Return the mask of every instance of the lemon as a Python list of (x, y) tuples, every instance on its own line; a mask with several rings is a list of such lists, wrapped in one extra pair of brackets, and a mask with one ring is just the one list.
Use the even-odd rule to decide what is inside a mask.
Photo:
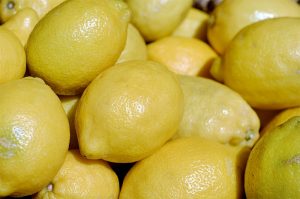
[(75, 123), (76, 130), (78, 137), (80, 150), (83, 155), (90, 159), (103, 159), (112, 162), (124, 163), (137, 161), (142, 159), (151, 154), (171, 138), (177, 129), (181, 120), (183, 111), (183, 95), (176, 76), (163, 65), (153, 62), (152, 61), (131, 61), (118, 64), (106, 70), (102, 73), (88, 86), (80, 100), (76, 110)]
[(75, 122), (74, 124), (76, 110), (79, 100), (81, 96), (80, 95), (76, 95), (74, 96), (59, 96), (60, 99), (65, 112), (67, 116), (69, 121), (70, 133), (70, 142), (69, 149), (78, 149), (78, 141), (76, 132), (75, 127)]
[(17, 80), (13, 80), (0, 85), (0, 180), (0, 197), (11, 195), (14, 196), (23, 196), (32, 194), (40, 190), (50, 182), (56, 174), (63, 163), (68, 149), (69, 141), (69, 130), (68, 121), (58, 97), (55, 94), (42, 80), (30, 77)]
[(142, 36), (138, 30), (131, 24), (129, 24), (128, 27), (127, 33), (127, 37), (126, 44), (121, 54), (116, 63), (119, 63), (127, 61), (136, 60), (146, 60), (147, 58), (147, 49), (146, 44)]
[(111, 66), (116, 62), (122, 51), (125, 45), (127, 32), (127, 27), (130, 13), (126, 5), (123, 1), (115, 0), (70, 0), (61, 4), (52, 10), (43, 18), (36, 25), (29, 38), (26, 51), (28, 67), (31, 75), (39, 77), (45, 80), (57, 94), (66, 95), (73, 95), (81, 93), (90, 82), (104, 69)]
[(300, 107), (294, 107), (292, 108), (286, 109), (277, 114), (276, 116), (272, 118), (268, 124), (263, 128), (262, 133), (263, 134), (269, 132), (276, 127), (282, 124), (291, 118), (295, 116), (300, 116)]
[(238, 34), (232, 41), (224, 55), (220, 69), (222, 70), (224, 83), (241, 94), (244, 99), (254, 108), (267, 110), (272, 109), (283, 109), (300, 105), (300, 92), (299, 88), (300, 82), (300, 58), (299, 54), (300, 38), (300, 18), (294, 18), (282, 17), (261, 21), (248, 26), (238, 33)]
[(193, 0), (163, 0), (165, 1), (157, 0), (146, 0), (142, 1), (138, 0), (126, 0), (126, 1), (132, 12), (132, 17), (131, 22), (136, 26), (143, 36), (146, 41), (153, 41), (169, 35), (172, 33), (185, 17), (192, 5)]
[(300, 17), (300, 8), (294, 0), (231, 0), (226, 0), (216, 7), (216, 8), (211, 15), (209, 22), (207, 33), (208, 40), (215, 50), (221, 54), (223, 54), (227, 47), (230, 42), (239, 31), (246, 26), (259, 21), (271, 18), (282, 17)]
[(217, 56), (217, 55), (211, 47), (204, 42), (198, 39), (194, 38), (190, 38), (174, 36), (169, 36), (151, 43), (148, 46), (148, 59), (158, 62), (167, 66), (169, 70), (177, 74), (196, 76), (198, 75), (201, 76), (209, 77), (209, 73), (210, 67), (213, 61)]
[(173, 32), (172, 35), (177, 36), (179, 36), (191, 38), (198, 38), (202, 40), (206, 40), (207, 28), (209, 16), (208, 14), (198, 9), (194, 8), (190, 8), (187, 14), (180, 24), (179, 24)]
[(39, 20), (39, 18), (37, 14), (33, 9), (29, 8), (25, 8), (21, 10), (18, 13), (13, 16), (1, 26), (13, 32), (18, 38), (24, 47), (27, 43), (27, 41), (34, 27), (37, 23)]
[(89, 160), (81, 156), (78, 150), (69, 151), (63, 164), (59, 171), (52, 181), (43, 189), (34, 195), (33, 199), (65, 198), (76, 199), (97, 199), (101, 198), (106, 199), (117, 199), (119, 194), (119, 185), (118, 178), (114, 171), (111, 168), (108, 163), (102, 160)]
[(0, 79), (0, 84), (11, 80), (18, 79), (22, 78), (24, 76), (26, 68), (26, 57), (24, 49), (17, 37), (10, 31), (2, 27), (0, 27)]
[(213, 140), (223, 144), (228, 144), (233, 146), (252, 147), (259, 137), (259, 130), (260, 122), (255, 112), (239, 94), (227, 87), (219, 83), (209, 79), (198, 77), (184, 76), (180, 75), (179, 78), (180, 84), (184, 94), (184, 114), (177, 132), (173, 138), (197, 136)]
[(235, 155), (231, 148), (212, 141), (201, 138), (186, 138), (170, 141), (152, 155), (136, 163), (130, 170), (125, 177), (120, 194), (120, 199), (155, 199), (159, 198), (170, 199), (191, 199), (195, 198), (216, 199), (228, 199), (241, 198), (242, 183), (241, 176), (242, 171)]
[(245, 190), (247, 198), (268, 198), (272, 199), (295, 198), (300, 198), (299, 184), (300, 178), (299, 162), (300, 144), (299, 146), (300, 138), (299, 134), (300, 128), (300, 117), (293, 117), (281, 125), (275, 128), (269, 133), (264, 135), (257, 143), (251, 151), (247, 164), (245, 174)]
[(62, 2), (66, 0), (1, 0), (0, 3), (0, 22), (5, 22), (14, 15), (25, 8), (31, 8), (36, 11), (39, 17), (40, 18), (44, 17), (47, 13), (55, 7), (62, 3)]

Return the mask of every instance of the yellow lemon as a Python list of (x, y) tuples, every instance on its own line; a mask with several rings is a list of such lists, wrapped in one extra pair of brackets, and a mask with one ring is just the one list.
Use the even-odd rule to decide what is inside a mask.
[(267, 110), (272, 109), (283, 109), (300, 105), (300, 58), (299, 54), (300, 48), (300, 18), (287, 18), (282, 17), (261, 21), (248, 26), (238, 33), (238, 34), (232, 41), (225, 53), (222, 61), (221, 68), (225, 84), (240, 93), (245, 100), (254, 108)]
[(247, 164), (245, 174), (245, 190), (247, 198), (268, 198), (272, 199), (295, 198), (299, 198), (300, 196), (299, 184), (300, 178), (299, 156), (300, 148), (299, 141), (300, 143), (300, 117), (298, 116), (290, 119), (281, 125), (271, 130), (270, 133), (264, 135), (257, 143), (251, 151)]
[(163, 0), (165, 1), (157, 0), (126, 0), (126, 1), (132, 12), (132, 23), (136, 26), (143, 36), (146, 41), (153, 41), (169, 35), (174, 31), (184, 18), (188, 11), (192, 5), (193, 0)]
[(70, 142), (69, 149), (78, 149), (78, 141), (76, 132), (75, 127), (75, 116), (76, 110), (80, 97), (80, 95), (75, 95), (77, 96), (59, 96), (60, 99), (65, 112), (67, 116), (69, 121), (70, 133)]
[(108, 163), (102, 160), (89, 160), (85, 158), (80, 155), (79, 151), (75, 150), (69, 151), (63, 164), (58, 173), (48, 185), (38, 193), (34, 195), (34, 199), (64, 198), (68, 199), (97, 199), (101, 198), (106, 199), (117, 199), (119, 194), (119, 185), (118, 178), (114, 171), (111, 168)]
[(186, 16), (183, 20), (176, 28), (173, 32), (172, 35), (176, 36), (180, 36), (192, 38), (198, 38), (202, 40), (206, 40), (207, 28), (207, 27), (209, 16), (208, 14), (198, 9), (194, 8), (190, 8)]
[(91, 159), (103, 159), (112, 162), (126, 163), (140, 160), (151, 154), (171, 138), (177, 129), (181, 120), (183, 111), (183, 95), (176, 76), (163, 65), (153, 62), (152, 61), (131, 61), (118, 64), (106, 70), (102, 73), (88, 86), (80, 100), (76, 111), (75, 122), (76, 131), (78, 136), (80, 150), (83, 155)]
[(224, 1), (218, 6), (216, 8), (211, 15), (209, 22), (208, 29), (208, 34), (207, 36), (210, 43), (217, 52), (223, 54), (229, 43), (240, 30), (250, 24), (263, 20), (270, 18), (283, 17), (287, 16), (296, 17), (300, 17), (300, 8), (294, 0), (229, 0)]
[(51, 10), (55, 7), (62, 3), (62, 2), (66, 0), (1, 0), (0, 3), (0, 22), (5, 22), (11, 17), (20, 11), (25, 8), (31, 8), (36, 11), (37, 15), (38, 13), (39, 18), (41, 18), (45, 15)]
[(300, 107), (296, 107), (292, 108), (286, 109), (277, 114), (263, 129), (262, 132), (262, 134), (269, 132), (276, 127), (282, 124), (291, 118), (295, 116), (300, 116)]
[(223, 144), (229, 144), (235, 146), (241, 146), (252, 147), (259, 137), (259, 130), (260, 122), (255, 112), (239, 94), (227, 87), (219, 83), (209, 79), (199, 77), (183, 76), (178, 76), (179, 78), (180, 84), (184, 94), (184, 114), (178, 131), (173, 138), (197, 136), (217, 141)]
[(195, 199), (199, 198), (212, 199), (237, 199), (241, 198), (242, 187), (243, 188), (241, 175), (243, 170), (239, 167), (238, 159), (235, 154), (229, 146), (225, 146), (215, 142), (201, 138), (184, 138), (171, 141), (166, 144), (152, 155), (140, 161), (133, 166), (127, 174), (122, 185), (120, 195), (120, 199), (155, 199), (159, 198), (170, 199)]
[(25, 8), (21, 10), (17, 13), (17, 14), (13, 16), (1, 26), (13, 32), (18, 38), (24, 47), (27, 43), (27, 41), (34, 27), (37, 23), (39, 20), (39, 18), (37, 14), (33, 9), (29, 8)]
[(153, 42), (148, 45), (148, 55), (149, 59), (158, 62), (167, 66), (169, 70), (175, 73), (184, 75), (201, 76), (209, 77), (209, 73), (210, 67), (213, 61), (217, 56), (217, 55), (211, 47), (204, 42), (198, 39), (194, 38), (179, 37), (175, 36), (170, 36)]
[(28, 67), (31, 75), (40, 77), (46, 81), (57, 94), (66, 95), (73, 95), (81, 93), (84, 89), (101, 71), (115, 63), (120, 55), (125, 45), (126, 40), (127, 28), (130, 13), (126, 5), (123, 1), (115, 0), (70, 0), (61, 4), (52, 10), (43, 18), (36, 25), (29, 38), (26, 51)]
[(128, 27), (127, 33), (127, 37), (126, 44), (121, 54), (116, 63), (119, 63), (127, 61), (136, 60), (146, 60), (147, 58), (147, 49), (146, 44), (143, 38), (138, 30), (131, 24), (129, 24)]
[(2, 27), (0, 27), (0, 79), (0, 84), (11, 80), (18, 79), (22, 78), (24, 76), (26, 68), (26, 57), (24, 49), (22, 45), (16, 36), (10, 31)]
[(56, 174), (63, 163), (68, 149), (69, 141), (69, 128), (68, 121), (58, 97), (55, 94), (42, 80), (34, 78), (28, 77), (18, 80), (13, 80), (0, 85), (0, 180), (0, 197), (11, 195), (14, 196), (23, 196), (32, 194), (40, 190), (50, 182)]

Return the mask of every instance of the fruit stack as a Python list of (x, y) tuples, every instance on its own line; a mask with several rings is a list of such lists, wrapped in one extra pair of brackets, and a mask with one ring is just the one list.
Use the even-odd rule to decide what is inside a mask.
[(159, 199), (201, 199), (271, 199), (300, 198), (300, 65), (300, 5), (294, 0), (148, 0), (1, 0), (0, 6), (0, 198), (19, 197), (38, 199)]

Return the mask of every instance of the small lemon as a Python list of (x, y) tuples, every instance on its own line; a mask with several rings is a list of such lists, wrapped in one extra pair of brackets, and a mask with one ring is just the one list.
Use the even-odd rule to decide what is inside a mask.
[(130, 15), (128, 8), (124, 2), (119, 0), (70, 0), (61, 4), (52, 10), (43, 18), (36, 25), (29, 38), (26, 51), (28, 67), (31, 75), (40, 77), (46, 81), (58, 95), (73, 95), (81, 93), (90, 82), (104, 69), (111, 66), (116, 62), (122, 51), (125, 45), (127, 32), (127, 27)]
[(276, 127), (282, 124), (291, 118), (295, 116), (300, 116), (300, 107), (295, 107), (287, 109), (286, 109), (280, 112), (264, 127), (262, 131), (262, 135), (268, 132), (269, 132)]
[(43, 189), (34, 195), (33, 199), (44, 199), (55, 198), (76, 199), (118, 199), (119, 191), (119, 185), (118, 178), (114, 171), (111, 168), (108, 163), (102, 160), (89, 160), (85, 158), (80, 155), (79, 151), (75, 150), (72, 150), (68, 152), (64, 163), (57, 174), (49, 184)]
[(207, 28), (209, 16), (208, 14), (198, 9), (194, 8), (190, 8), (186, 16), (173, 32), (172, 35), (193, 38), (198, 38), (202, 40), (206, 40), (207, 30)]
[(231, 148), (212, 141), (197, 137), (192, 138), (183, 138), (168, 142), (161, 148), (152, 155), (136, 163), (129, 171), (125, 177), (120, 194), (120, 199), (155, 199), (159, 198), (168, 199), (196, 199), (200, 198), (211, 199), (240, 199), (243, 187), (241, 175), (243, 171), (240, 166), (239, 161), (234, 152)]
[(300, 183), (300, 169), (299, 164), (300, 144), (299, 146), (300, 138), (300, 117), (298, 116), (290, 119), (281, 125), (273, 129), (268, 133), (262, 136), (262, 137), (253, 148), (248, 159), (245, 174), (245, 191), (248, 199), (256, 198), (273, 199), (292, 199), (300, 197), (300, 192), (299, 187)]
[(183, 95), (176, 76), (164, 66), (155, 62), (138, 60), (140, 61), (131, 61), (118, 64), (104, 71), (88, 86), (80, 100), (76, 111), (75, 122), (76, 131), (78, 136), (80, 150), (83, 155), (91, 159), (103, 159), (112, 162), (126, 163), (140, 160), (151, 154), (171, 138), (177, 129), (181, 120), (183, 111)]
[(32, 8), (38, 14), (39, 18), (41, 18), (48, 13), (52, 9), (60, 4), (66, 0), (1, 0), (0, 3), (0, 22), (5, 22), (10, 18), (25, 8)]
[(29, 77), (17, 80), (12, 80), (6, 83), (0, 84), (0, 179), (0, 198), (9, 195), (18, 197), (23, 196), (30, 195), (40, 190), (50, 182), (56, 174), (63, 163), (69, 146), (69, 127), (67, 118), (62, 107), (59, 99), (51, 89), (42, 80)]
[(285, 17), (277, 18), (260, 21), (246, 27), (236, 35), (228, 47), (224, 55), (220, 69), (222, 70), (224, 83), (236, 91), (254, 108), (267, 110), (274, 109), (281, 109), (293, 107), (300, 105), (300, 58), (299, 54), (300, 48), (300, 18)]
[(259, 138), (259, 130), (260, 122), (255, 112), (239, 94), (227, 87), (219, 83), (209, 79), (199, 77), (183, 76), (178, 76), (180, 84), (184, 94), (184, 114), (178, 131), (173, 138), (197, 136), (217, 141), (223, 144), (229, 144), (235, 146), (241, 146), (252, 147)]
[(24, 76), (26, 68), (26, 57), (24, 49), (22, 45), (16, 36), (10, 31), (2, 27), (0, 27), (0, 79), (0, 84), (11, 80), (18, 79), (22, 78)]
[(208, 40), (215, 50), (222, 55), (230, 42), (239, 31), (246, 26), (259, 21), (271, 18), (282, 17), (300, 17), (300, 6), (293, 0), (226, 0), (216, 7), (216, 8), (212, 13), (210, 17), (209, 22), (207, 33)]
[(78, 141), (76, 132), (75, 127), (75, 122), (74, 124), (76, 110), (79, 100), (81, 96), (80, 95), (76, 95), (74, 96), (59, 96), (60, 99), (65, 112), (67, 116), (69, 121), (70, 131), (70, 142), (69, 149), (78, 149)]
[(27, 43), (27, 41), (33, 29), (39, 20), (39, 18), (37, 14), (33, 9), (29, 8), (25, 8), (21, 10), (18, 13), (13, 16), (1, 26), (13, 32), (18, 38), (24, 47)]
[(148, 55), (149, 59), (163, 64), (168, 67), (168, 69), (175, 73), (185, 75), (197, 76), (197, 75), (201, 76), (210, 77), (209, 73), (210, 67), (213, 61), (217, 56), (217, 55), (211, 47), (204, 42), (198, 39), (194, 38), (190, 38), (174, 36), (170, 36), (155, 41), (148, 45)]
[(163, 0), (165, 1), (157, 0), (126, 0), (126, 1), (132, 12), (132, 23), (136, 26), (143, 36), (146, 41), (153, 41), (169, 35), (171, 34), (182, 21), (192, 5), (193, 0)]
[(147, 58), (147, 49), (146, 44), (143, 38), (138, 30), (131, 24), (129, 24), (128, 27), (127, 33), (127, 37), (126, 44), (121, 54), (116, 63), (119, 63), (127, 61), (136, 60), (146, 60)]

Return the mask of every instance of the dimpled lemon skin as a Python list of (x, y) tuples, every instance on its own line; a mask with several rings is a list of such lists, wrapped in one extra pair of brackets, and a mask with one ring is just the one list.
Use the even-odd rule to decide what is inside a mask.
[(29, 77), (18, 80), (14, 80), (0, 85), (0, 180), (0, 196), (21, 196), (30, 195), (40, 190), (50, 182), (56, 174), (63, 163), (69, 146), (69, 129), (68, 120), (60, 103), (59, 99), (52, 90), (39, 79)]
[(238, 33), (229, 46), (224, 55), (221, 66), (225, 84), (239, 93), (252, 107), (260, 109), (281, 109), (298, 106), (300, 105), (300, 58), (299, 54), (300, 48), (300, 18), (292, 18), (285, 17), (265, 20), (248, 26)]
[(293, 0), (226, 0), (221, 3), (213, 12), (210, 17), (208, 25), (207, 36), (210, 43), (215, 50), (221, 54), (223, 54), (227, 47), (230, 42), (239, 31), (246, 26), (259, 21), (271, 18), (282, 17), (300, 17), (300, 6)]
[(177, 74), (196, 76), (202, 76), (209, 77), (210, 75), (209, 70), (213, 60), (218, 56), (211, 47), (204, 42), (198, 39), (194, 38), (189, 38), (177, 36), (170, 36), (155, 41), (148, 45), (148, 55), (149, 59), (163, 64), (168, 67), (168, 69)]
[(126, 1), (132, 12), (132, 17), (131, 21), (139, 30), (143, 36), (146, 41), (153, 41), (171, 34), (181, 22), (185, 17), (192, 5), (193, 0), (167, 0), (163, 1), (159, 0), (126, 0)]
[(91, 159), (103, 159), (112, 162), (118, 162), (120, 163), (137, 161), (151, 154), (173, 136), (179, 125), (183, 111), (183, 94), (175, 75), (164, 66), (155, 62), (147, 61), (131, 61), (115, 65), (102, 73), (91, 83), (85, 91), (79, 102), (75, 117), (75, 126), (78, 137), (81, 154)]
[(109, 165), (108, 163), (102, 160), (89, 160), (81, 156), (79, 150), (70, 150), (67, 155), (64, 163), (57, 174), (51, 182), (51, 183), (38, 193), (34, 195), (33, 199), (63, 199), (61, 198), (70, 199), (117, 199), (119, 194), (119, 183), (118, 178), (116, 174)]
[(159, 198), (170, 199), (192, 199), (196, 198), (215, 199), (237, 199), (241, 198), (242, 182), (240, 169), (238, 165), (233, 151), (228, 147), (212, 141), (197, 137), (191, 138), (183, 138), (168, 142), (161, 148), (152, 155), (136, 163), (126, 175), (120, 193), (120, 199), (155, 199)]
[(26, 57), (24, 49), (17, 37), (11, 32), (8, 30), (2, 27), (0, 27), (0, 79), (0, 84), (11, 80), (18, 79), (22, 78), (24, 76), (26, 68)]
[(300, 139), (300, 117), (296, 116), (291, 118), (281, 125), (273, 129), (268, 133), (262, 136), (262, 137), (253, 148), (248, 159), (245, 174), (245, 190), (247, 198), (252, 199), (260, 198), (267, 199), (279, 199), (288, 198), (292, 199), (300, 197), (299, 184), (300, 179), (299, 158), (300, 147), (299, 143)]
[(34, 29), (29, 38), (26, 51), (27, 57), (28, 68), (32, 76), (37, 76), (45, 80), (57, 94), (66, 95), (72, 95), (81, 93), (84, 89), (101, 71), (115, 63), (120, 55), (125, 45), (127, 32), (127, 28), (130, 12), (124, 2), (117, 0), (71, 0), (63, 3), (52, 10), (43, 18), (39, 22)]
[(259, 132), (260, 122), (258, 117), (255, 112), (245, 100), (237, 93), (224, 85), (209, 79), (200, 77), (195, 77), (179, 75), (178, 78), (184, 94), (184, 114), (177, 132), (173, 138), (197, 136), (202, 137), (216, 141), (220, 143), (234, 146), (251, 147), (255, 144), (259, 137)]

